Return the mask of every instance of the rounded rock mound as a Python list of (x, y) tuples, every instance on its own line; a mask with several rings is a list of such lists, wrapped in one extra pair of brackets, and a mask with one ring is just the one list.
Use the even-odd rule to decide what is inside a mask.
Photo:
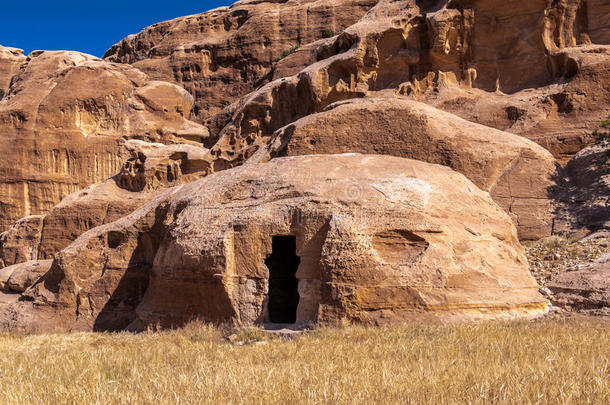
[(72, 330), (140, 330), (150, 325), (178, 326), (196, 318), (211, 322), (232, 322), (242, 325), (257, 323), (332, 322), (343, 318), (378, 323), (425, 319), (444, 319), (530, 317), (545, 313), (548, 303), (539, 293), (510, 217), (467, 178), (447, 167), (391, 156), (344, 154), (286, 157), (259, 164), (245, 164), (169, 190), (126, 217), (86, 232), (57, 256), (47, 276), (24, 293), (21, 301), (0, 313), (0, 324), (3, 329)]

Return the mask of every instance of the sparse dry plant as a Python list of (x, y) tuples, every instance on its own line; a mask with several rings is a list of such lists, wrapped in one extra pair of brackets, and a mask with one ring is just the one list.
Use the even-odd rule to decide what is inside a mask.
[(292, 340), (271, 339), (265, 344), (255, 344), (264, 338), (259, 330), (238, 331), (242, 345), (229, 342), (217, 328), (196, 322), (180, 330), (133, 334), (108, 334), (78, 333), (67, 335), (0, 335), (0, 394), (2, 403), (94, 403), (115, 404), (138, 403), (344, 403), (351, 404), (374, 403), (554, 403), (596, 404), (610, 403), (610, 324), (597, 320), (576, 318), (569, 320), (550, 320), (528, 322), (372, 327), (348, 325), (318, 329)]

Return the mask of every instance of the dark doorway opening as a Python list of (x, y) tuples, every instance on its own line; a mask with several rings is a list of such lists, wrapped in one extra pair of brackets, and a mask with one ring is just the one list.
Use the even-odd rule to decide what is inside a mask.
[(268, 310), (270, 323), (296, 323), (296, 313), (299, 301), (298, 286), (298, 281), (296, 277), (296, 272), (300, 262), (300, 258), (296, 254), (296, 236), (274, 236), (272, 240), (272, 254), (265, 259), (265, 263), (270, 272), (268, 300)]

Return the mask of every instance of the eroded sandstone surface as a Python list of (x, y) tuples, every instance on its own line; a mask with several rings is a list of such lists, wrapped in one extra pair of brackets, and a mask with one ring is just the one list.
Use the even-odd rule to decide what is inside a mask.
[[(355, 23), (375, 4), (376, 0), (308, 0), (274, 1), (247, 0), (238, 2), (229, 7), (221, 7), (203, 14), (183, 17), (154, 25), (135, 35), (131, 35), (109, 49), (104, 57), (111, 62), (129, 63), (156, 79), (175, 82), (189, 91), (196, 99), (194, 115), (203, 120), (218, 112), (241, 96), (248, 93), (275, 74), (279, 60), (300, 47), (327, 36), (331, 37)], [(293, 65), (292, 69), (298, 71), (311, 63), (306, 60)]]
[[(387, 156), (349, 154), (345, 155), (317, 155), (277, 159), (264, 164), (249, 164), (170, 189), (125, 218), (89, 231), (57, 255), (50, 270), (39, 283), (24, 292), (24, 300), (9, 307), (0, 317), (3, 328), (73, 330), (141, 329), (149, 325), (177, 326), (195, 317), (212, 322), (232, 322), (247, 325), (268, 319), (269, 255), (294, 254), (301, 258), (296, 273), (299, 300), (294, 320), (321, 322), (345, 318), (373, 322), (424, 319), (486, 318), (540, 315), (548, 306), (530, 272), (515, 229), (507, 214), (465, 177), (443, 166)], [(295, 237), (294, 252), (274, 252), (273, 239), (289, 236)]]
[(198, 142), (209, 135), (206, 128), (187, 119), (193, 100), (185, 90), (173, 84), (150, 80), (145, 74), (130, 66), (113, 64), (77, 52), (49, 51), (36, 51), (29, 55), (12, 77), (10, 86), (0, 102), (0, 169), (0, 231), (6, 231), (12, 222), (26, 216), (43, 214), (68, 195), (91, 184), (103, 181), (117, 173), (124, 161), (121, 145), (125, 139), (134, 138), (168, 143), (177, 142), (184, 143), (194, 139)]
[(306, 116), (277, 131), (267, 147), (251, 158), (264, 160), (277, 156), (289, 156), (322, 153), (339, 153), (356, 151), (404, 157), (448, 166), (463, 174), (483, 190), (489, 192), (493, 199), (513, 217), (521, 239), (538, 239), (551, 235), (553, 223), (552, 189), (558, 176), (558, 165), (548, 151), (527, 139), (469, 122), (425, 104), (406, 99), (386, 98), (364, 98), (332, 104), (323, 112)]
[[(22, 300), (0, 313), (4, 327), (38, 330), (140, 329), (150, 324), (175, 325), (191, 317), (244, 324), (273, 320), (273, 295), (285, 286), (271, 275), (277, 263), (296, 264), (299, 294), (284, 297), (286, 306), (298, 308), (295, 320), (324, 322), (343, 317), (372, 322), (426, 318), (529, 316), (543, 312), (544, 303), (522, 269), (527, 268), (518, 240), (542, 244), (558, 235), (577, 240), (610, 229), (609, 138), (591, 135), (610, 114), (610, 2), (606, 0), (509, 1), (491, 0), (302, 0), (274, 1), (246, 0), (210, 11), (155, 24), (111, 47), (102, 59), (70, 51), (36, 51), (28, 55), (15, 48), (0, 47), (0, 255), (1, 307)], [(563, 308), (578, 308), (579, 297), (604, 295), (603, 268), (587, 262), (587, 270), (571, 275), (562, 268), (539, 280), (544, 294)], [(419, 199), (424, 182), (441, 194), (432, 206), (419, 204)], [(297, 253), (289, 257), (273, 255), (274, 246), (293, 246)], [(355, 178), (347, 197), (329, 184), (345, 184)], [(446, 221), (438, 233), (422, 226), (441, 219)], [(399, 181), (392, 194), (374, 187)], [(403, 184), (405, 166), (420, 168)], [(385, 231), (358, 222), (362, 212), (365, 216)], [(597, 300), (595, 304), (604, 313), (608, 301)], [(19, 269), (11, 284), (4, 276)], [(533, 273), (538, 276), (538, 259), (533, 258)], [(52, 270), (39, 278), (47, 264)]]

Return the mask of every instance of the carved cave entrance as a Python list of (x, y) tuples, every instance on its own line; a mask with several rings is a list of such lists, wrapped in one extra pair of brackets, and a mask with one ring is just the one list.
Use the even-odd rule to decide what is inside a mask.
[(269, 270), (268, 314), (270, 323), (296, 323), (296, 314), (299, 301), (298, 284), (298, 280), (296, 277), (296, 272), (300, 263), (300, 257), (296, 255), (296, 236), (274, 236), (272, 240), (272, 252), (265, 260), (265, 264)]

